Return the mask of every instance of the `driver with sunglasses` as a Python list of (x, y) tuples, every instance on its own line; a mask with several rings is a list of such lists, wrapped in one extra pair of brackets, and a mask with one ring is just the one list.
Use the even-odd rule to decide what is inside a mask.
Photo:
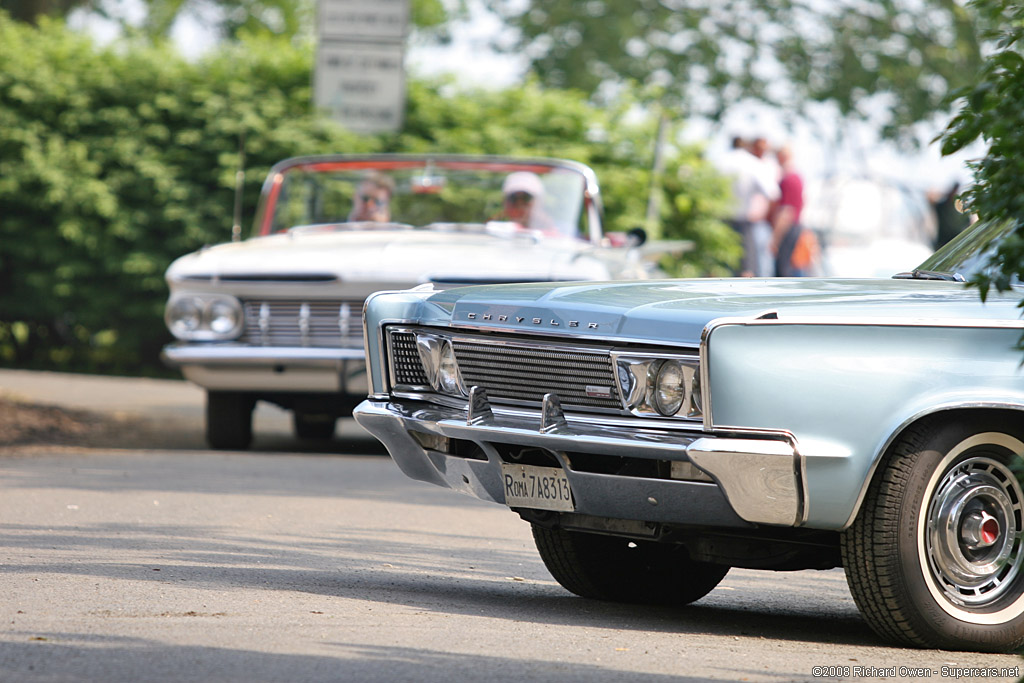
[(348, 217), (349, 222), (367, 221), (372, 222), (391, 222), (390, 202), (395, 186), (393, 179), (388, 176), (378, 173), (371, 173), (362, 179), (359, 184), (355, 195), (353, 208)]

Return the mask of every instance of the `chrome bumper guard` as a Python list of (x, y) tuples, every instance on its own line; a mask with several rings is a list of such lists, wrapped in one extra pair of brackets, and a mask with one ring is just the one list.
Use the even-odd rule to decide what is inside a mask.
[[(505, 504), (497, 443), (546, 449), (558, 460), (570, 481), (576, 513), (602, 517), (702, 526), (743, 527), (754, 523), (797, 527), (803, 522), (804, 498), (801, 458), (790, 441), (764, 436), (738, 437), (701, 436), (678, 432), (648, 430), (567, 420), (554, 395), (546, 395), (541, 416), (495, 414), (482, 392), (474, 388), (467, 411), (414, 400), (380, 400), (373, 396), (354, 409), (355, 420), (385, 445), (406, 476), (464, 492), (484, 500)], [(572, 452), (574, 460), (589, 453), (692, 463), (715, 481), (661, 479), (583, 472), (571, 468), (566, 452)], [(472, 442), (479, 446), (486, 460), (458, 456), (425, 447), (433, 436)]]
[(208, 344), (174, 344), (164, 347), (161, 357), (165, 364), (171, 367), (194, 365), (251, 366), (266, 366), (283, 365), (301, 367), (339, 368), (343, 361), (366, 361), (364, 348), (279, 347), (268, 347), (228, 343), (212, 343)]

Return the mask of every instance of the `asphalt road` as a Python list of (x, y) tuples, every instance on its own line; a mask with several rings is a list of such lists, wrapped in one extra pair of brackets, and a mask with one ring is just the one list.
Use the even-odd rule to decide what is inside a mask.
[[(841, 680), (815, 675), (815, 667), (837, 667), (843, 681), (909, 679), (909, 667), (925, 668), (933, 679), (955, 680), (943, 667), (1017, 668), (1019, 657), (895, 648), (880, 642), (859, 618), (841, 571), (780, 573), (734, 570), (710, 596), (685, 609), (641, 608), (577, 599), (552, 581), (533, 548), (528, 526), (506, 509), (406, 479), (353, 423), (343, 425), (338, 438), (314, 451), (290, 438), (286, 415), (272, 412), (258, 416), (256, 449), (245, 453), (215, 453), (201, 449), (202, 394), (185, 383), (0, 372), (0, 392), (45, 403), (100, 410), (136, 426), (123, 442), (87, 448), (37, 446), (0, 451), (0, 681), (540, 681), (790, 681)], [(1016, 680), (1016, 676), (964, 676), (958, 680)]]

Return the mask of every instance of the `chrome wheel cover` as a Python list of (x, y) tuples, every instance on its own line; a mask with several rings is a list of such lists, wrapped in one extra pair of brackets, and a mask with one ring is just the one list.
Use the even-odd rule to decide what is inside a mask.
[(999, 607), (998, 603), (1006, 596), (1019, 597), (1020, 590), (1012, 591), (1017, 582), (1024, 559), (1022, 551), (1022, 525), (1024, 521), (1024, 495), (1010, 466), (990, 454), (994, 449), (989, 445), (973, 449), (975, 453), (958, 462), (940, 477), (928, 504), (924, 538), (928, 569), (945, 599), (964, 610), (985, 612)]

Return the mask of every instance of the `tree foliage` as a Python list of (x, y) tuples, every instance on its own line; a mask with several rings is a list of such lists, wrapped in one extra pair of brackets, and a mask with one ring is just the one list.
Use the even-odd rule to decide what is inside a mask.
[[(317, 0), (140, 0), (145, 13), (140, 23), (133, 17), (139, 7), (119, 0), (0, 0), (0, 9), (17, 21), (36, 24), (43, 18), (66, 18), (72, 10), (83, 9), (120, 24), (130, 34), (141, 34), (151, 39), (167, 38), (176, 22), (183, 17), (190, 16), (205, 26), (212, 28), (223, 38), (235, 40), (243, 36), (268, 35), (290, 38), (313, 35)], [(410, 0), (410, 24), (418, 30), (432, 32), (442, 40), (446, 39), (449, 20), (466, 12), (462, 2), (455, 3), (450, 12), (441, 0)]]
[[(410, 82), (405, 128), (397, 134), (358, 137), (310, 112), (312, 53), (285, 40), (255, 40), (229, 45), (199, 63), (190, 63), (164, 48), (124, 45), (105, 50), (45, 19), (37, 29), (0, 16), (0, 294), (0, 364), (114, 372), (159, 371), (158, 351), (169, 339), (161, 318), (167, 293), (163, 275), (171, 260), (207, 244), (230, 240), (235, 177), (243, 140), (246, 162), (244, 213), (251, 220), (261, 184), (271, 164), (290, 156), (315, 153), (408, 152), (519, 153), (570, 158), (594, 164), (603, 183), (609, 224), (625, 229), (643, 222), (653, 147), (652, 124), (642, 120), (633, 124), (628, 107), (594, 108), (578, 93), (546, 91), (533, 84), (505, 91), (463, 92), (446, 83)], [(700, 248), (684, 267), (694, 273), (712, 271), (736, 256), (731, 232), (713, 218), (725, 200), (726, 187), (693, 149), (678, 149), (670, 159), (662, 187), (675, 201), (665, 203), (663, 235), (696, 240)]]
[(987, 58), (983, 69), (973, 84), (957, 93), (962, 99), (962, 108), (943, 134), (943, 153), (953, 154), (981, 138), (989, 148), (984, 158), (974, 164), (974, 184), (963, 196), (969, 210), (987, 221), (1013, 223), (1012, 230), (993, 255), (990, 268), (984, 270), (972, 280), (972, 284), (979, 287), (983, 298), (991, 286), (1007, 291), (1012, 281), (1024, 281), (1024, 156), (1021, 152), (1024, 148), (1024, 58), (1022, 54), (1024, 35), (1024, 6), (1010, 0), (976, 0), (972, 6), (987, 17), (994, 28), (987, 35), (995, 41), (996, 51)]
[(526, 53), (543, 85), (576, 88), (593, 95), (609, 84), (635, 84), (683, 111), (717, 118), (732, 105), (749, 97), (795, 111), (808, 102), (834, 102), (844, 116), (877, 118), (880, 106), (887, 114), (882, 122), (884, 133), (892, 137), (909, 125), (948, 110), (945, 98), (950, 90), (966, 85), (982, 61), (977, 27), (982, 19), (959, 0), (638, 0), (629, 3), (607, 0), (501, 0), (498, 11), (520, 32), (520, 39), (508, 48)]

